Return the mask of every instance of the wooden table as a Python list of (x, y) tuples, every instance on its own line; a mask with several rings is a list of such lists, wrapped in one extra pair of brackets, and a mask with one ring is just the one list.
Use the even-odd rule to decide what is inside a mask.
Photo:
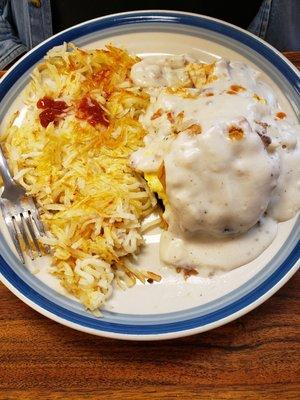
[[(300, 399), (300, 367), (299, 363), (300, 351), (300, 274), (299, 272), (270, 299), (251, 313), (225, 326), (203, 334), (176, 340), (160, 342), (125, 342), (90, 336), (67, 328), (45, 318), (24, 304), (0, 284), (0, 400), (71, 399), (112, 399), (116, 400), (131, 399), (203, 399), (207, 400), (230, 399), (271, 399), (292, 400)], [(300, 65), (300, 53), (289, 53), (288, 57), (296, 64)]]

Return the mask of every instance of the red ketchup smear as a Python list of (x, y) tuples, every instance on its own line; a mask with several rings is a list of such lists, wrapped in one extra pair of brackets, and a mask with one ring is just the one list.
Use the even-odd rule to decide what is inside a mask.
[(40, 123), (45, 129), (52, 121), (57, 122), (59, 118), (68, 107), (66, 103), (63, 101), (54, 100), (51, 98), (46, 96), (41, 99), (38, 100), (37, 104), (37, 108), (45, 110), (39, 114)]
[(90, 97), (86, 96), (80, 102), (78, 106), (78, 110), (77, 115), (78, 118), (87, 120), (92, 126), (94, 126), (98, 124), (101, 124), (105, 126), (108, 126), (109, 122), (105, 115), (105, 112), (101, 107), (98, 102)]

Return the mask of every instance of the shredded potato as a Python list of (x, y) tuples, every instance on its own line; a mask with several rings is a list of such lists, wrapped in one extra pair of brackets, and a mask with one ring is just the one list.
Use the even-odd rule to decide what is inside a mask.
[[(144, 129), (137, 119), (149, 104), (148, 94), (132, 85), (129, 76), (131, 66), (140, 59), (131, 56), (121, 49), (109, 46), (104, 50), (84, 50), (66, 44), (50, 51), (42, 63), (37, 66), (32, 74), (32, 78), (23, 95), (28, 112), (21, 122), (16, 114), (1, 138), (9, 163), (15, 178), (38, 203), (47, 234), (41, 241), (52, 248), (52, 273), (58, 277), (62, 285), (82, 302), (87, 309), (96, 311), (104, 305), (107, 298), (111, 295), (114, 277), (122, 285), (129, 286), (135, 283), (136, 278), (142, 281), (153, 277), (151, 273), (138, 271), (127, 261), (126, 256), (134, 254), (143, 242), (141, 232), (141, 220), (151, 212), (156, 202), (143, 179), (132, 171), (128, 159), (131, 153), (143, 145)], [(40, 121), (41, 110), (37, 106), (38, 100), (45, 97), (64, 102), (67, 107), (56, 119), (43, 128)], [(108, 124), (92, 124), (79, 113), (79, 104), (86, 96), (101, 107)]]

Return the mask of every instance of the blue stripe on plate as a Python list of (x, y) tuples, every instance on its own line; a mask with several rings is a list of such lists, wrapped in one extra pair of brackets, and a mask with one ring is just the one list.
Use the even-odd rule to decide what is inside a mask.
[(17, 274), (1, 259), (0, 261), (1, 271), (5, 277), (15, 288), (29, 299), (42, 308), (59, 317), (81, 326), (107, 332), (142, 335), (155, 334), (162, 334), (186, 330), (206, 325), (215, 322), (231, 315), (245, 308), (258, 299), (275, 286), (288, 272), (300, 257), (300, 247), (298, 242), (298, 244), (277, 270), (260, 285), (245, 296), (227, 306), (206, 315), (187, 320), (179, 321), (173, 323), (169, 323), (142, 325), (138, 325), (111, 323), (107, 322), (102, 319), (96, 319), (87, 315), (83, 316), (68, 310), (47, 299), (34, 290), (17, 276)]
[[(174, 12), (154, 12), (150, 13), (138, 12), (133, 14), (127, 13), (91, 21), (56, 36), (36, 49), (17, 65), (15, 69), (5, 77), (0, 87), (0, 99), (7, 95), (10, 89), (19, 84), (20, 78), (25, 74), (54, 46), (67, 42), (82, 38), (100, 31), (108, 31), (130, 26), (137, 31), (143, 31), (159, 24), (163, 27), (172, 25), (173, 29), (185, 27), (200, 28), (230, 38), (248, 47), (268, 61), (284, 76), (295, 91), (296, 96), (300, 94), (300, 81), (299, 76), (276, 52), (254, 37), (244, 32), (215, 20), (206, 19), (205, 17)], [(280, 266), (260, 284), (248, 293), (227, 305), (207, 314), (187, 319), (184, 315), (188, 316), (197, 313), (197, 307), (192, 314), (190, 309), (179, 313), (171, 313), (166, 315), (175, 314), (181, 315), (181, 320), (170, 323), (164, 323), (164, 315), (161, 315), (162, 323), (149, 323), (145, 325), (136, 315), (135, 324), (109, 322), (104, 319), (96, 319), (89, 315), (71, 311), (53, 302), (36, 291), (28, 284), (0, 257), (0, 270), (5, 278), (21, 293), (40, 307), (59, 317), (84, 327), (93, 328), (100, 331), (128, 334), (135, 334), (140, 335), (170, 333), (203, 326), (224, 318), (248, 306), (267, 292), (285, 276), (299, 258), (300, 254), (300, 245), (294, 237), (293, 244), (294, 248)]]
[[(261, 284), (275, 272), (297, 245), (300, 235), (300, 219), (298, 219), (287, 239), (280, 249), (264, 267), (249, 280), (237, 288), (222, 296), (214, 300), (201, 305), (178, 311), (159, 314), (128, 314), (106, 311), (102, 311), (106, 322), (123, 324), (140, 325), (151, 325), (176, 322), (196, 318), (208, 314), (233, 303), (249, 293)], [(83, 316), (88, 315), (80, 303), (58, 293), (39, 280), (36, 276), (28, 271), (11, 252), (5, 243), (0, 240), (0, 252), (7, 263), (20, 279), (43, 297), (48, 300), (55, 303), (59, 306), (77, 314)], [(97, 318), (90, 315), (91, 318)], [(252, 268), (248, 265), (247, 268)]]

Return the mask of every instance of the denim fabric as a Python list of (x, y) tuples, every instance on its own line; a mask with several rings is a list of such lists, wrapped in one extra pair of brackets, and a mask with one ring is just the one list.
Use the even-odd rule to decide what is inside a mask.
[(272, 0), (264, 0), (256, 16), (248, 28), (249, 31), (262, 38), (265, 38), (268, 26), (270, 13), (271, 10)]
[(268, 28), (264, 39), (269, 42), (281, 51), (286, 51), (291, 50), (296, 51), (300, 51), (300, 0), (273, 0), (272, 3)]
[(300, 0), (264, 0), (257, 15), (248, 28), (251, 32), (264, 39), (275, 47), (281, 51), (288, 51), (286, 50), (296, 51), (300, 51)]
[(51, 9), (50, 4), (50, 0), (0, 0), (0, 70), (6, 67), (19, 56), (52, 35)]
[(15, 29), (12, 22), (10, 8), (8, 2), (5, 0), (0, 0), (0, 69), (4, 69), (7, 65), (23, 53), (27, 51), (27, 47), (23, 44), (19, 38)]

